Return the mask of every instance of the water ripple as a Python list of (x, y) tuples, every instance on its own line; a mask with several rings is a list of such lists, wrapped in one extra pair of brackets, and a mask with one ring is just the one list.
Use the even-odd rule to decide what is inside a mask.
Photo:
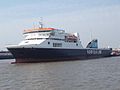
[(0, 90), (120, 90), (120, 57), (112, 57), (110, 58), (106, 58), (89, 60), (79, 61), (52, 62), (44, 63), (39, 63), (21, 64), (10, 64), (11, 60), (5, 61), (0, 61)]

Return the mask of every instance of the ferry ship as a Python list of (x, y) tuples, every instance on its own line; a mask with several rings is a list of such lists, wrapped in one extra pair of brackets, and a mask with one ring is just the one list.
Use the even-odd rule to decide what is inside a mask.
[(65, 30), (58, 29), (54, 28), (44, 28), (42, 23), (38, 28), (35, 28), (24, 30), (23, 36), (24, 34), (24, 40), (22, 41), (17, 45), (11, 45), (7, 46), (7, 48), (13, 55), (16, 60), (15, 62), (18, 63), (23, 63), (40, 62), (56, 61), (71, 60), (76, 60), (91, 59), (95, 58), (108, 57), (111, 55), (112, 49), (108, 48), (104, 49), (98, 48), (98, 41), (97, 39), (93, 40), (89, 43), (88, 44), (86, 48), (83, 48), (82, 44), (81, 43), (80, 37), (78, 33), (66, 33)]

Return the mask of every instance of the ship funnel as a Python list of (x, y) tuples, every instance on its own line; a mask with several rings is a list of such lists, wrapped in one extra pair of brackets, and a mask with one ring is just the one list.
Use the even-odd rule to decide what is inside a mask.
[(86, 48), (98, 48), (98, 40), (96, 39), (94, 39), (90, 42), (89, 42)]

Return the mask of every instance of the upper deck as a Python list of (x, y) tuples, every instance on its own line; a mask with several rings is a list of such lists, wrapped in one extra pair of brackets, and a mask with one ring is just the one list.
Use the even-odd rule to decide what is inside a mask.
[(45, 32), (50, 31), (57, 30), (59, 29), (51, 28), (34, 28), (30, 29), (24, 30), (24, 33), (28, 33), (41, 32)]

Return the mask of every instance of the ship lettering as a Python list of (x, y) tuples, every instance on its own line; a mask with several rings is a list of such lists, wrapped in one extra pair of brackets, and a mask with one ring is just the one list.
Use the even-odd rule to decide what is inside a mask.
[(100, 50), (87, 50), (87, 54), (102, 54), (102, 51)]

